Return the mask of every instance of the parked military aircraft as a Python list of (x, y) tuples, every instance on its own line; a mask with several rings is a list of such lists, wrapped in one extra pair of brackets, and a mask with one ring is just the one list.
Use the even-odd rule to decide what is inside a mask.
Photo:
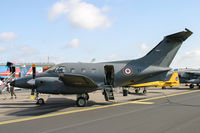
[(167, 87), (178, 86), (180, 85), (179, 77), (177, 72), (172, 72), (174, 73), (169, 74), (170, 76), (167, 75), (165, 80), (156, 81), (144, 83), (137, 84), (131, 85), (129, 86), (132, 87), (136, 88), (135, 91), (137, 93), (141, 90), (139, 89), (143, 87), (144, 88), (143, 92), (145, 95), (146, 91), (146, 87), (162, 87), (163, 89)]
[(32, 96), (36, 90), (37, 103), (41, 104), (45, 101), (41, 98), (38, 99), (38, 93), (57, 94), (77, 94), (77, 100), (76, 102), (77, 106), (85, 106), (89, 98), (88, 93), (101, 89), (102, 89), (104, 94), (105, 100), (114, 100), (113, 89), (115, 87), (120, 87), (129, 85), (135, 83), (139, 83), (153, 81), (158, 81), (161, 77), (165, 77), (165, 76), (171, 68), (169, 66), (181, 45), (192, 33), (187, 28), (186, 31), (179, 32), (171, 35), (166, 36), (162, 41), (145, 56), (136, 60), (128, 60), (108, 62), (94, 63), (65, 63), (59, 64), (42, 73), (36, 74), (33, 71), (33, 76), (29, 76), (20, 78), (10, 83), (13, 86), (24, 88), (32, 88)]
[(175, 69), (175, 72), (176, 70), (179, 74), (180, 79), (180, 83), (190, 84), (189, 86), (190, 88), (194, 88), (194, 84), (196, 84), (200, 88), (199, 84), (200, 86), (200, 69), (196, 69), (187, 68), (183, 69)]

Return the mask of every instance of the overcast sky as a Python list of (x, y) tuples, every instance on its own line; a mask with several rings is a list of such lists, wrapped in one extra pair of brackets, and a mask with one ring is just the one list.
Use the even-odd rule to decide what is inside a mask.
[(153, 0), (149, 1), (145, 0), (0, 0), (0, 62), (5, 62), (9, 61), (18, 62), (48, 62), (48, 55), (51, 62), (57, 63), (66, 62), (89, 62), (92, 60), (96, 62), (127, 59), (134, 59), (143, 56), (163, 39), (166, 35), (181, 31), (187, 28), (194, 32), (194, 33), (189, 39), (185, 41), (175, 58), (171, 66), (172, 67), (190, 67), (199, 68), (200, 64), (200, 7), (199, 9), (200, 1), (198, 0), (167, 0), (169, 1)]

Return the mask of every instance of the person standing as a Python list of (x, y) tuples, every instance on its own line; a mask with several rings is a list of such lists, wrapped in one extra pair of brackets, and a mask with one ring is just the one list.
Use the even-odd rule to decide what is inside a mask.
[[(10, 86), (10, 90), (11, 98), (12, 100), (14, 95), (16, 100), (16, 98), (17, 98), (15, 93), (14, 90), (14, 86), (8, 85)], [(11, 79), (11, 81), (12, 81), (12, 80)], [(10, 84), (10, 83), (9, 82), (9, 84)]]
[(2, 92), (2, 79), (0, 79), (0, 95)]

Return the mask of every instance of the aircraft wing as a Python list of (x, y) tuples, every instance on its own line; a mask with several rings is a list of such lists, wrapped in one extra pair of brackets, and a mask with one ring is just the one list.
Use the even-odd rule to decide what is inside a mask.
[(60, 80), (64, 82), (64, 84), (69, 86), (76, 87), (88, 87), (95, 88), (99, 86), (94, 82), (94, 81), (87, 77), (82, 75), (72, 74), (61, 74), (60, 76)]
[(160, 82), (157, 83), (156, 81), (164, 81), (164, 82), (169, 80), (171, 76), (172, 71), (171, 73), (171, 71), (166, 71), (168, 72), (164, 72), (154, 76), (148, 77), (135, 83), (136, 84), (142, 84), (151, 82), (155, 82), (156, 84), (160, 84)]
[(185, 73), (192, 75), (200, 76), (200, 72), (194, 72), (190, 71)]
[(132, 85), (129, 86), (133, 87), (154, 87), (161, 86), (163, 83), (163, 81), (154, 81), (152, 82), (143, 83)]

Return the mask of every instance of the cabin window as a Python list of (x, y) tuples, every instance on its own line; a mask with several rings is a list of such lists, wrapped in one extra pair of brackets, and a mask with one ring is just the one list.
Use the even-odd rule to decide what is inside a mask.
[(91, 70), (92, 73), (96, 73), (96, 69), (94, 68), (92, 69)]
[(85, 67), (84, 69), (83, 67), (81, 70), (82, 73), (85, 73), (86, 71)]
[(70, 71), (71, 73), (75, 73), (75, 69), (73, 68), (71, 68)]
[(137, 71), (138, 69), (138, 73), (142, 71), (142, 70), (138, 68)]

